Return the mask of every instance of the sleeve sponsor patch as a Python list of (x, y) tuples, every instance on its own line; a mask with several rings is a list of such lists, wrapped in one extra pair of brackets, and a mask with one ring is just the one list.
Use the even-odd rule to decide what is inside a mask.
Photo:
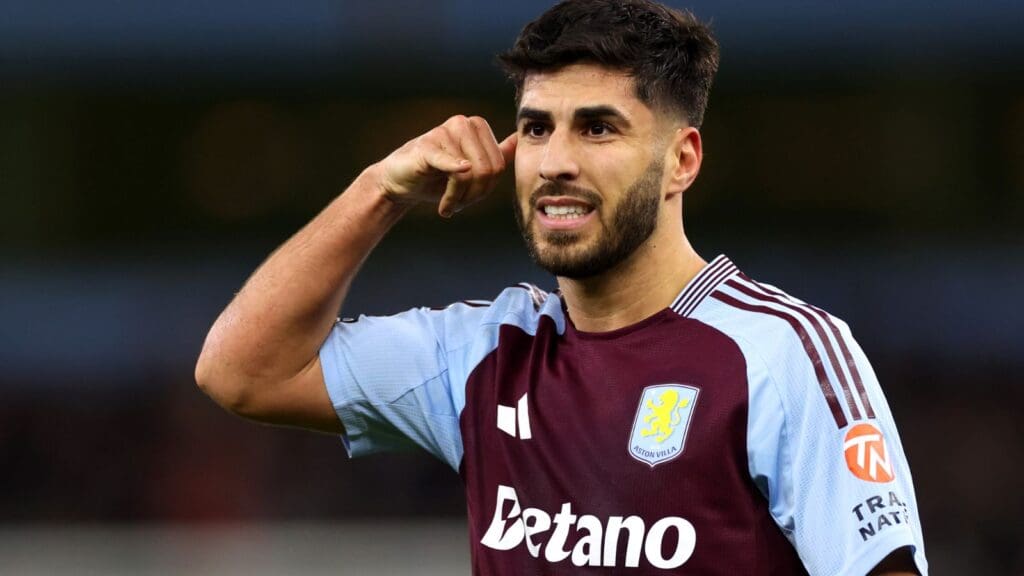
[(885, 440), (880, 430), (871, 424), (863, 423), (852, 427), (846, 435), (843, 446), (847, 467), (858, 479), (870, 482), (885, 483), (894, 481), (894, 472)]

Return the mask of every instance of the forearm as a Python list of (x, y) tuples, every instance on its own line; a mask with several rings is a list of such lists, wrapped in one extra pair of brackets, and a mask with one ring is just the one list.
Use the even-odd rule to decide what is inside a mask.
[(196, 369), (197, 383), (221, 404), (235, 408), (244, 403), (252, 388), (285, 381), (304, 369), (313, 359), (332, 326), (345, 295), (359, 267), (374, 247), (406, 210), (385, 197), (380, 188), (375, 166), (364, 171), (343, 194), (336, 198), (316, 217), (268, 257), (218, 318), (209, 332)]
[(222, 406), (238, 414), (267, 423), (290, 425), (337, 433), (342, 427), (327, 392), (317, 352), (329, 333), (347, 291), (360, 265), (380, 240), (413, 203), (436, 203), (443, 217), (475, 201), (493, 189), (498, 176), (514, 158), (517, 139), (513, 134), (499, 145), (484, 119), (455, 116), (427, 133), (413, 139), (362, 173), (350, 187), (274, 253), (258, 268), (211, 328), (196, 366), (196, 380), (201, 389)]

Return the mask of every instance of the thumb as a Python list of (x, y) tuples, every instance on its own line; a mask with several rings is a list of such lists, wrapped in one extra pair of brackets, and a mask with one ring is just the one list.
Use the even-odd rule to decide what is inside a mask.
[(503, 140), (498, 146), (506, 165), (513, 165), (514, 163), (516, 150), (518, 139), (518, 135), (514, 132)]

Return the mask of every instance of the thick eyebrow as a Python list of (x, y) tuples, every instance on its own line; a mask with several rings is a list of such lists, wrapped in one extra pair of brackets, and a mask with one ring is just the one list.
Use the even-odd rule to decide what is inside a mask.
[(575, 111), (574, 115), (576, 122), (580, 123), (588, 121), (607, 119), (613, 120), (626, 128), (631, 127), (631, 124), (624, 114), (615, 107), (608, 105), (593, 106), (580, 108)]
[[(575, 122), (580, 123), (597, 120), (612, 120), (629, 129), (631, 124), (624, 114), (615, 107), (608, 105), (597, 105), (575, 109), (574, 116)], [(536, 108), (524, 107), (517, 112), (517, 125), (523, 120), (529, 120), (543, 122), (549, 124), (553, 122), (553, 118), (550, 112)]]
[(550, 112), (533, 108), (525, 107), (518, 110), (516, 122), (518, 124), (524, 119), (542, 122), (550, 124), (552, 121), (552, 116)]

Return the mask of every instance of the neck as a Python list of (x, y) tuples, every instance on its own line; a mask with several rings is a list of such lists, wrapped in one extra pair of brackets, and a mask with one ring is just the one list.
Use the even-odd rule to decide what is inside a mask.
[(565, 300), (569, 315), (578, 330), (586, 332), (606, 332), (634, 324), (651, 316), (669, 306), (683, 288), (706, 264), (688, 242), (680, 227), (676, 238), (658, 238), (653, 236), (628, 258), (611, 269), (597, 276), (583, 279), (558, 278), (558, 283)]

